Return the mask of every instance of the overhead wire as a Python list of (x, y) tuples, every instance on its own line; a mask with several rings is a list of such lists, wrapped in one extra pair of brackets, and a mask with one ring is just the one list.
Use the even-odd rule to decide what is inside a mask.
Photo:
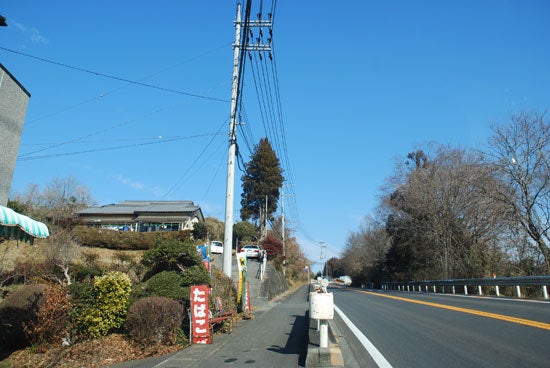
[(189, 167), (184, 172), (179, 178), (173, 186), (163, 195), (161, 199), (165, 199), (171, 194), (179, 188), (183, 180), (189, 173), (193, 168), (199, 161), (203, 155), (213, 142), (215, 137), (219, 135), (224, 126), (227, 124), (227, 119), (220, 127), (215, 135), (214, 134), (207, 144), (201, 151)]
[[(264, 129), (264, 134), (270, 141), (277, 155), (280, 159), (280, 163), (284, 173), (286, 182), (293, 185), (294, 181), (291, 168), (286, 140), (286, 136), (282, 111), (276, 59), (272, 40), (268, 40), (271, 45), (271, 52), (268, 56), (262, 51), (249, 52), (249, 57), (252, 80), (256, 93), (256, 99), (258, 104), (259, 116)], [(255, 140), (251, 139), (252, 135), (250, 126), (253, 125), (247, 122), (239, 125), (239, 131), (244, 138), (247, 148), (251, 154), (253, 151), (253, 145), (249, 142), (255, 142)], [(299, 217), (295, 195), (292, 195), (287, 207), (293, 219), (289, 222), (295, 223), (297, 227), (302, 227)], [(240, 167), (246, 169), (246, 164), (242, 156), (242, 149), (240, 149), (237, 158)], [(272, 28), (274, 23), (273, 21), (276, 9), (276, 1), (272, 1), (271, 12)], [(262, 31), (256, 38), (257, 44), (264, 41)], [(255, 37), (254, 33), (250, 30), (246, 35), (249, 39)], [(242, 110), (245, 115), (246, 111), (243, 105)], [(261, 17), (262, 10), (260, 8), (259, 17)]]
[(182, 105), (185, 101), (183, 102), (178, 102), (177, 104), (173, 104), (155, 109), (155, 110), (147, 113), (137, 118), (130, 119), (122, 122), (103, 129), (97, 130), (94, 132), (79, 137), (73, 138), (63, 142), (56, 143), (46, 147), (19, 155), (18, 158), (24, 158), (41, 152), (62, 146), (78, 142), (90, 137), (106, 133), (113, 130), (127, 125), (132, 124), (142, 119), (147, 118), (153, 115), (163, 111), (174, 106)]
[(0, 49), (6, 51), (24, 56), (26, 57), (35, 59), (43, 62), (48, 63), (66, 68), (71, 69), (90, 74), (115, 80), (122, 81), (127, 83), (164, 91), (208, 100), (224, 102), (229, 102), (228, 100), (201, 95), (182, 91), (158, 86), (111, 75), (100, 72), (90, 70), (51, 60), (21, 52), (13, 50), (0, 46)]
[(78, 151), (59, 153), (45, 155), (41, 155), (26, 157), (18, 157), (17, 160), (20, 161), (26, 161), (33, 160), (56, 157), (68, 156), (89, 153), (105, 151), (117, 150), (121, 149), (152, 145), (160, 144), (178, 141), (208, 136), (216, 136), (216, 133), (209, 133), (207, 134), (201, 134), (192, 136), (180, 137), (174, 137), (169, 139), (161, 140), (154, 142), (148, 142), (135, 144), (101, 148)]
[[(90, 98), (69, 106), (63, 108), (59, 110), (42, 116), (37, 118), (32, 119), (25, 123), (26, 126), (31, 125), (37, 122), (48, 118), (71, 110), (96, 100), (102, 99), (107, 96), (117, 92), (128, 87), (132, 85), (132, 83), (126, 83), (126, 84), (106, 92), (102, 92), (97, 96)], [(167, 71), (178, 67), (183, 64), (185, 64), (199, 58), (214, 52), (220, 49), (232, 45), (227, 43), (223, 45), (187, 59), (183, 61), (162, 69), (156, 72), (143, 77), (138, 80), (145, 80), (161, 74)]]

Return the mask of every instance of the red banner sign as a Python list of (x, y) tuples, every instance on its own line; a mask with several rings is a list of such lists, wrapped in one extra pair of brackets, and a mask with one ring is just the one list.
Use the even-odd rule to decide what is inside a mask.
[(198, 344), (210, 344), (209, 312), (209, 289), (208, 285), (200, 285), (196, 286), (191, 286), (190, 289), (192, 333), (192, 342)]

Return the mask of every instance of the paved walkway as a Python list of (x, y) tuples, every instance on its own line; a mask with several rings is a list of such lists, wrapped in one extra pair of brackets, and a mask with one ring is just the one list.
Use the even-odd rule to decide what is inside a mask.
[(265, 302), (261, 308), (253, 309), (254, 319), (240, 321), (232, 334), (215, 335), (211, 345), (193, 345), (176, 353), (161, 357), (123, 363), (112, 367), (119, 368), (142, 368), (205, 367), (253, 367), (272, 368), (305, 366), (309, 326), (309, 318), (307, 314), (309, 305), (307, 300), (308, 286), (304, 286), (283, 297), (277, 302)]

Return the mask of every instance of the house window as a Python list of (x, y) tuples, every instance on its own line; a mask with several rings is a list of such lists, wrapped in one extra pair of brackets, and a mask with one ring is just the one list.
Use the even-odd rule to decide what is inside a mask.
[(138, 231), (141, 232), (151, 232), (158, 231), (163, 232), (178, 231), (179, 229), (179, 223), (139, 223), (138, 226)]

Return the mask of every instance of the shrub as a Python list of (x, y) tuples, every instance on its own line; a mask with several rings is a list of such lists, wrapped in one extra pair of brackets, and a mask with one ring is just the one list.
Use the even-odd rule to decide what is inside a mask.
[(171, 239), (163, 239), (159, 241), (157, 246), (144, 252), (142, 259), (142, 264), (149, 268), (148, 277), (163, 271), (182, 271), (192, 266), (197, 265), (202, 263), (199, 255), (194, 245)]
[(226, 311), (236, 310), (237, 291), (234, 283), (232, 279), (228, 277), (219, 269), (215, 268), (212, 273), (212, 292), (213, 296), (221, 298), (222, 302), (223, 309)]
[(142, 345), (163, 343), (168, 344), (175, 344), (184, 317), (183, 308), (179, 303), (168, 298), (160, 297), (149, 297), (138, 300), (130, 306), (125, 324), (125, 329), (132, 340)]
[(96, 263), (92, 264), (88, 263), (83, 263), (79, 262), (72, 265), (73, 274), (73, 278), (75, 282), (90, 282), (95, 277), (101, 276), (105, 272), (100, 265)]
[(24, 330), (25, 325), (36, 322), (39, 307), (44, 304), (44, 291), (47, 286), (42, 284), (37, 284), (33, 285), (26, 285), (22, 286), (8, 294), (6, 298), (0, 306), (0, 347), (4, 349), (19, 348), (29, 345), (29, 340)]
[(59, 285), (53, 285), (47, 287), (44, 292), (45, 294), (45, 301), (36, 314), (36, 319), (25, 324), (25, 330), (31, 343), (36, 344), (61, 342), (61, 339), (66, 335), (68, 319), (68, 314), (71, 308), (71, 303), (69, 302), (68, 293), (66, 289)]
[(72, 233), (78, 243), (84, 246), (105, 248), (119, 250), (146, 250), (154, 247), (159, 239), (169, 239), (183, 241), (190, 241), (191, 233), (189, 230), (184, 231), (166, 232), (143, 232), (121, 231), (102, 229), (83, 226), (78, 226), (73, 229)]
[(131, 290), (131, 283), (129, 277), (125, 274), (118, 272), (110, 272), (103, 276), (94, 278), (93, 287), (89, 290), (84, 289), (81, 295), (80, 304), (77, 309), (75, 318), (77, 326), (77, 332), (85, 336), (96, 337), (104, 336), (111, 331), (120, 328), (123, 324), (125, 319), (129, 297)]
[(202, 263), (187, 268), (182, 274), (184, 280), (184, 284), (188, 285), (201, 284), (206, 284), (210, 285), (210, 276), (207, 270)]
[(38, 280), (43, 279), (45, 275), (51, 275), (56, 273), (62, 275), (56, 267), (52, 267), (52, 265), (47, 262), (24, 261), (22, 262), (17, 262), (12, 270), (0, 273), (0, 286), (6, 286), (14, 284), (24, 284), (33, 283), (38, 284), (42, 282)]
[(189, 300), (189, 289), (185, 283), (184, 277), (179, 273), (175, 271), (166, 271), (153, 275), (146, 283), (146, 291), (151, 295), (168, 298), (180, 301)]

